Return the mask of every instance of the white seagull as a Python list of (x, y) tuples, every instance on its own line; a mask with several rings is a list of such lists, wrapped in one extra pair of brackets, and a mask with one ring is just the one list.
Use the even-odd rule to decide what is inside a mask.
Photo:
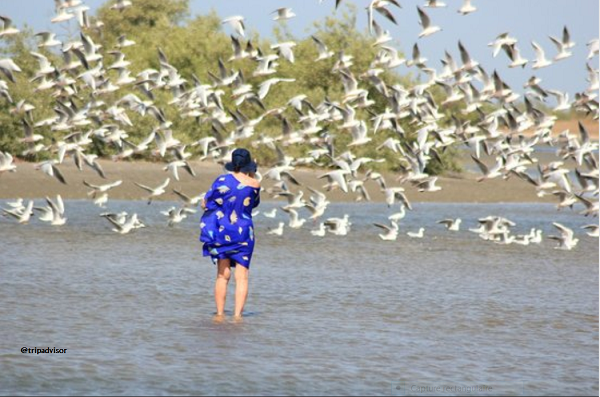
[(6, 152), (1, 152), (0, 150), (0, 175), (4, 172), (15, 172), (17, 167), (16, 166), (13, 162), (14, 162), (13, 156), (10, 153)]
[(343, 218), (328, 218), (324, 223), (328, 231), (334, 235), (343, 236), (347, 235), (350, 229), (351, 224), (349, 220), (349, 215), (345, 214)]
[(281, 20), (285, 20), (290, 19), (296, 16), (296, 15), (292, 10), (291, 8), (284, 7), (280, 8), (279, 8), (272, 12), (272, 14), (277, 13), (277, 15), (272, 19), (276, 21)]
[(541, 68), (546, 67), (552, 64), (552, 61), (550, 61), (545, 57), (545, 53), (542, 47), (534, 41), (532, 41), (532, 45), (535, 51), (536, 56), (536, 60), (534, 62), (532, 66), (533, 69), (537, 69)]
[(183, 201), (185, 206), (194, 207), (196, 207), (201, 201), (205, 197), (205, 193), (195, 196), (191, 196), (191, 197), (178, 190), (174, 189), (173, 188), (173, 193), (174, 193)]
[(321, 60), (330, 58), (334, 55), (334, 51), (329, 51), (328, 47), (320, 40), (316, 37), (315, 36), (311, 36), (311, 37), (317, 46), (317, 49), (319, 54), (318, 58), (315, 59), (315, 62)]
[(318, 237), (324, 237), (326, 233), (326, 228), (324, 224), (325, 223), (320, 223), (318, 229), (310, 231), (311, 235)]
[(151, 204), (153, 198), (157, 197), (165, 193), (165, 189), (168, 185), (170, 182), (170, 178), (167, 178), (162, 184), (155, 188), (153, 188), (134, 182), (137, 186), (150, 193), (148, 197), (148, 204)]
[(58, 161), (56, 160), (47, 160), (36, 165), (34, 169), (40, 170), (46, 174), (57, 179), (59, 181), (64, 184), (68, 184), (60, 171), (57, 167)]
[(463, 3), (459, 10), (457, 12), (463, 15), (467, 15), (477, 10), (477, 8), (471, 4), (471, 0), (463, 0)]
[(298, 212), (294, 209), (285, 207), (281, 209), (289, 214), (289, 221), (288, 226), (293, 229), (298, 229), (302, 227), (302, 226), (306, 221), (306, 219), (303, 219), (299, 218)]
[(228, 23), (240, 36), (244, 37), (245, 35), (244, 28), (245, 30), (244, 21), (244, 17), (242, 16), (232, 16), (222, 20), (222, 24)]
[(563, 36), (562, 40), (559, 40), (552, 36), (549, 36), (550, 39), (556, 47), (558, 52), (556, 56), (554, 57), (554, 61), (559, 61), (570, 57), (574, 54), (568, 50), (575, 45), (570, 40), (567, 33), (567, 37)]
[(386, 231), (386, 233), (384, 234), (378, 234), (378, 235), (382, 240), (387, 241), (394, 241), (397, 239), (398, 233), (399, 228), (397, 223), (393, 221), (391, 221), (391, 226), (389, 226), (382, 224), (378, 223), (374, 223), (374, 225)]
[(460, 225), (462, 221), (460, 218), (456, 218), (458, 219), (447, 219), (441, 220), (436, 223), (440, 224), (444, 224), (449, 231), (459, 231)]
[(285, 226), (284, 222), (279, 222), (277, 228), (270, 228), (268, 232), (266, 233), (269, 235), (275, 235), (280, 236), (283, 234), (284, 224)]
[(109, 8), (111, 9), (121, 11), (122, 11), (126, 8), (132, 6), (132, 2), (129, 0), (116, 0), (114, 4)]
[(109, 221), (116, 227), (111, 230), (120, 234), (126, 234), (140, 227), (140, 223), (139, 223), (137, 214), (134, 213), (129, 219), (125, 219), (123, 223), (121, 223), (115, 218), (111, 216), (104, 216)]
[(263, 212), (263, 215), (268, 218), (276, 218), (277, 208), (273, 208), (271, 211), (267, 212)]
[(46, 201), (50, 207), (52, 215), (51, 217), (50, 224), (54, 226), (60, 226), (65, 224), (67, 220), (64, 216), (65, 209), (64, 208), (64, 204), (62, 199), (60, 195), (57, 195), (56, 202), (52, 201), (50, 198), (46, 197)]
[(33, 213), (32, 211), (34, 203), (31, 199), (25, 208), (21, 209), (17, 208), (11, 210), (3, 209), (4, 213), (13, 217), (17, 219), (20, 224), (27, 224), (30, 220)]
[(448, 6), (446, 5), (447, 4), (437, 0), (427, 0), (427, 2), (424, 6), (424, 7), (431, 8), (440, 8)]
[(560, 245), (555, 247), (555, 249), (570, 250), (574, 248), (577, 244), (579, 240), (576, 238), (574, 238), (574, 234), (572, 230), (557, 222), (553, 222), (553, 226), (555, 226), (560, 232), (562, 236), (548, 236), (548, 238), (559, 241)]
[(424, 234), (424, 230), (426, 230), (422, 227), (420, 228), (419, 228), (418, 232), (407, 232), (407, 235), (412, 238), (423, 238)]
[(433, 34), (442, 30), (439, 26), (432, 26), (431, 21), (428, 15), (418, 6), (417, 7), (421, 25), (423, 30), (419, 34), (418, 38), (429, 36)]
[(599, 229), (599, 225), (597, 224), (589, 224), (591, 225), (587, 225), (580, 227), (583, 229), (589, 230), (585, 233), (589, 236), (592, 237), (598, 237), (600, 236)]
[(104, 193), (122, 184), (122, 180), (118, 180), (114, 182), (106, 184), (100, 185), (96, 185), (89, 183), (85, 180), (83, 180), (83, 184), (88, 187), (92, 190), (87, 193), (89, 197), (90, 196), (96, 197), (98, 193)]
[(5, 16), (1, 16), (0, 14), (0, 19), (3, 23), (3, 27), (0, 31), (0, 37), (16, 34), (20, 32), (14, 25), (12, 20)]

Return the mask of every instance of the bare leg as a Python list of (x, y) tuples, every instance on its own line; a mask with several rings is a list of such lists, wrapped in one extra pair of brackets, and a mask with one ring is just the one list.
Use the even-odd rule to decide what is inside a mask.
[(227, 290), (227, 286), (231, 276), (230, 261), (229, 259), (219, 259), (217, 264), (218, 270), (217, 278), (215, 285), (215, 301), (217, 309), (216, 316), (223, 316), (224, 314), (225, 303)]
[(241, 265), (237, 264), (235, 272), (236, 287), (235, 300), (235, 306), (234, 317), (241, 317), (243, 312), (248, 293), (248, 280), (249, 270)]

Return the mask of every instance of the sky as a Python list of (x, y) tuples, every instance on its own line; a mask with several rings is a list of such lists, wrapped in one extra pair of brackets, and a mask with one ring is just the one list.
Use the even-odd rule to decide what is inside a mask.
[[(490, 73), (496, 68), (500, 75), (514, 90), (522, 92), (524, 83), (533, 75), (542, 79), (543, 88), (569, 92), (571, 96), (586, 89), (587, 83), (586, 61), (588, 50), (586, 43), (599, 36), (600, 1), (596, 0), (473, 0), (472, 4), (478, 8), (476, 12), (463, 16), (456, 12), (463, 0), (445, 0), (446, 8), (426, 9), (434, 25), (440, 26), (443, 30), (429, 37), (418, 39), (420, 28), (416, 5), (424, 5), (425, 0), (399, 0), (403, 9), (389, 6), (390, 11), (395, 15), (398, 25), (393, 24), (377, 14), (376, 19), (397, 41), (397, 45), (408, 57), (415, 42), (419, 44), (422, 55), (428, 59), (428, 66), (441, 70), (441, 60), (448, 49), (456, 61), (460, 60), (457, 44), (460, 39), (470, 54)], [(239, 0), (190, 0), (192, 15), (205, 14), (213, 9), (223, 18), (234, 15), (244, 15), (247, 29), (256, 31), (262, 36), (272, 37), (273, 28), (278, 22), (273, 21), (271, 12), (280, 7), (291, 7), (297, 17), (287, 21), (287, 26), (296, 37), (302, 38), (311, 35), (313, 22), (322, 20), (329, 15), (341, 15), (340, 11), (335, 10), (335, 0)], [(0, 15), (11, 17), (18, 27), (27, 24), (36, 31), (49, 30), (60, 33), (60, 28), (49, 22), (54, 14), (54, 0), (0, 0)], [(572, 40), (576, 43), (572, 57), (537, 71), (530, 69), (535, 57), (530, 41), (535, 41), (544, 48), (547, 58), (551, 59), (556, 53), (556, 48), (547, 36), (551, 35), (560, 39), (565, 25), (569, 28)], [(508, 32), (519, 40), (517, 45), (522, 55), (531, 61), (524, 69), (508, 69), (509, 60), (503, 51), (494, 59), (491, 48), (486, 45), (502, 32)], [(367, 14), (365, 9), (370, 0), (345, 0), (341, 3), (354, 3), (358, 9), (357, 29), (365, 31), (367, 27)], [(83, 0), (93, 11), (108, 0)], [(593, 68), (598, 69), (598, 55), (589, 62)], [(401, 74), (409, 71), (402, 65), (396, 70)], [(223, 27), (227, 33), (234, 33), (227, 27)], [(136, 0), (131, 0), (135, 7)]]

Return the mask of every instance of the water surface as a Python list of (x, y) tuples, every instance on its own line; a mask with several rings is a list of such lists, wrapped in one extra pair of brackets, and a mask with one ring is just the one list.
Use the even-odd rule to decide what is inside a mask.
[[(85, 201), (66, 201), (67, 225), (57, 228), (35, 221), (25, 227), (0, 218), (0, 393), (5, 394), (353, 394), (398, 394), (397, 382), (428, 384), (494, 385), (499, 393), (598, 395), (598, 240), (585, 235), (579, 227), (592, 222), (570, 212), (556, 212), (554, 205), (526, 204), (419, 204), (403, 221), (398, 242), (381, 242), (372, 223), (385, 221), (390, 212), (383, 204), (332, 204), (329, 216), (350, 215), (353, 226), (349, 236), (312, 237), (309, 232), (313, 224), (299, 230), (286, 229), (283, 237), (267, 236), (266, 230), (284, 219), (280, 210), (276, 220), (258, 216), (256, 221), (258, 242), (250, 273), (250, 294), (244, 322), (213, 323), (214, 304), (212, 292), (216, 268), (202, 256), (197, 237), (197, 215), (170, 229), (160, 212), (173, 204), (111, 201), (111, 210), (135, 211), (148, 226), (124, 237), (111, 232), (109, 223), (97, 215), (102, 211)], [(551, 239), (535, 246), (499, 245), (483, 241), (466, 229), (475, 226), (477, 217), (500, 214), (516, 222), (514, 233), (527, 233), (532, 226), (544, 229), (544, 236), (555, 234), (551, 222), (556, 220), (574, 229), (581, 242), (572, 252), (556, 251)], [(66, 354), (21, 354), (21, 347), (67, 347)], [(460, 232), (447, 232), (436, 220), (458, 216), (464, 220)], [(404, 234), (423, 225), (426, 229), (424, 239), (410, 239)], [(226, 307), (231, 315), (234, 288), (230, 288)], [(265, 202), (259, 207), (263, 212), (279, 204)]]

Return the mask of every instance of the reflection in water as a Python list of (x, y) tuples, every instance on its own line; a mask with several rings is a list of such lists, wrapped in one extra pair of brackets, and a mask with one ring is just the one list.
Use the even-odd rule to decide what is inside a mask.
[[(159, 212), (173, 203), (113, 202), (111, 210), (136, 211), (148, 227), (126, 236), (116, 235), (89, 202), (67, 201), (68, 224), (57, 228), (35, 222), (25, 227), (0, 219), (0, 336), (0, 389), (3, 394), (94, 394), (390, 394), (394, 382), (458, 382), (474, 384), (521, 385), (525, 393), (598, 394), (598, 239), (589, 238), (578, 228), (588, 220), (565, 211), (557, 213), (552, 205), (500, 205), (420, 204), (402, 220), (398, 242), (380, 241), (372, 222), (384, 222), (389, 214), (384, 204), (332, 204), (331, 217), (349, 213), (353, 224), (349, 236), (314, 238), (307, 229), (285, 229), (282, 237), (266, 235), (266, 229), (285, 219), (257, 217), (257, 247), (250, 274), (250, 292), (246, 315), (241, 323), (232, 318), (235, 280), (231, 279), (225, 319), (215, 320), (213, 286), (216, 270), (208, 258), (202, 258), (195, 219), (170, 229)], [(542, 227), (545, 236), (553, 234), (552, 219), (573, 228), (581, 241), (574, 251), (555, 251), (550, 240), (534, 246), (498, 245), (482, 241), (467, 229), (475, 226), (478, 216), (503, 215), (517, 222), (514, 233), (527, 233), (531, 227)], [(21, 354), (21, 347), (68, 348), (67, 354)], [(460, 232), (447, 232), (436, 220), (458, 216), (464, 220)], [(423, 239), (409, 239), (405, 233), (422, 225), (427, 229)], [(261, 210), (268, 211), (276, 203), (264, 203)]]

